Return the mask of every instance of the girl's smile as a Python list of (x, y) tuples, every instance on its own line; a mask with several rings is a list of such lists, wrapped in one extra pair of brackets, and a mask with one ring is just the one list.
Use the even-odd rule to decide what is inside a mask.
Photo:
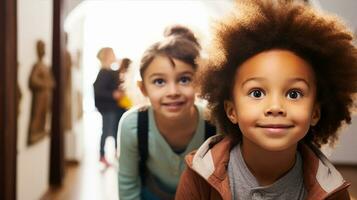
[(180, 110), (185, 104), (187, 102), (183, 101), (173, 101), (175, 102), (170, 102), (162, 103), (162, 107), (163, 106), (170, 112), (176, 112)]
[(292, 130), (290, 129), (294, 128), (294, 126), (293, 124), (258, 124), (257, 127), (259, 129), (265, 134), (269, 136), (270, 137), (282, 137), (290, 131)]

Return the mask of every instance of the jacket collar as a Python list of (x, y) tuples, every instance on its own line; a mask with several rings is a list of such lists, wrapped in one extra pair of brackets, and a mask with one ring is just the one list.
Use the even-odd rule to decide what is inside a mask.
[[(222, 194), (222, 189), (229, 190), (229, 181), (227, 177), (227, 168), (229, 160), (229, 155), (230, 151), (233, 146), (232, 140), (229, 136), (217, 135), (207, 139), (197, 151), (190, 154), (186, 157), (187, 164), (191, 168), (206, 180)], [(321, 151), (318, 148), (311, 144), (299, 144), (299, 150), (302, 156), (303, 161), (304, 179), (304, 184), (308, 191), (308, 195), (307, 199), (315, 199), (323, 197), (326, 197), (335, 192), (348, 187), (349, 185)]]
[(229, 153), (231, 146), (231, 141), (221, 135), (217, 135), (207, 139), (204, 143), (197, 151), (186, 158), (192, 168), (204, 178), (207, 179), (213, 174), (218, 178), (222, 180), (226, 177), (226, 166), (228, 165), (229, 157)]
[(322, 152), (315, 146), (311, 144), (300, 144), (299, 149), (303, 158), (304, 182), (305, 186), (308, 190), (308, 194), (307, 199), (316, 199), (319, 197), (326, 197), (340, 190), (348, 187), (349, 185), (343, 178), (337, 170)]

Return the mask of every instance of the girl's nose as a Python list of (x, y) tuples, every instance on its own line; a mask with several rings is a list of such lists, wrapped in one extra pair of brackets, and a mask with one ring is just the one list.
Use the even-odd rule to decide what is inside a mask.
[(177, 84), (169, 84), (168, 89), (168, 95), (171, 96), (178, 96), (180, 92), (179, 93), (179, 88)]
[(282, 101), (276, 98), (272, 100), (271, 100), (265, 111), (265, 115), (268, 116), (286, 116), (286, 111), (284, 107)]

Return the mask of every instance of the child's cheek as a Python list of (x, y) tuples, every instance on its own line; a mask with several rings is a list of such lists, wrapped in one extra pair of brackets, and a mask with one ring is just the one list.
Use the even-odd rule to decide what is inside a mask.
[(303, 109), (296, 109), (294, 112), (292, 111), (289, 112), (290, 119), (292, 120), (301, 127), (305, 129), (308, 129), (310, 126), (312, 118), (312, 113), (310, 112), (306, 112), (307, 110), (307, 108)]

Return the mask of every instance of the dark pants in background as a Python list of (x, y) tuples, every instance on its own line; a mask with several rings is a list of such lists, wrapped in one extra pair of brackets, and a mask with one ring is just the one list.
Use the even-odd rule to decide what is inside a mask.
[(122, 109), (117, 109), (117, 110), (101, 112), (100, 113), (102, 116), (102, 133), (100, 141), (100, 155), (101, 157), (105, 155), (105, 151), (104, 149), (106, 138), (109, 136), (113, 136), (115, 140), (115, 149), (117, 149), (117, 138), (118, 124), (120, 119), (122, 115), (126, 110)]

